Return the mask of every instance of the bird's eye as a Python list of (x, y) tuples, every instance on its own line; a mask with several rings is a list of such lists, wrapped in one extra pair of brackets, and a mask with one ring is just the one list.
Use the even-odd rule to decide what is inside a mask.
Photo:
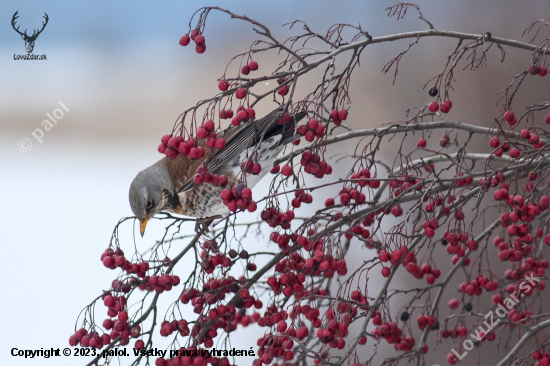
[(151, 200), (148, 200), (146, 204), (146, 209), (149, 210), (152, 208), (152, 204), (153, 205)]

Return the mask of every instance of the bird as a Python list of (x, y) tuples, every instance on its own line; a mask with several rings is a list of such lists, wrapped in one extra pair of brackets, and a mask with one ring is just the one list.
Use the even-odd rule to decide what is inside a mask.
[(277, 108), (262, 118), (250, 120), (237, 126), (230, 126), (221, 133), (227, 144), (221, 149), (214, 149), (214, 153), (210, 155), (210, 149), (204, 147), (204, 141), (199, 140), (199, 144), (205, 148), (206, 154), (201, 159), (192, 160), (187, 156), (179, 156), (173, 159), (165, 157), (138, 173), (130, 185), (129, 198), (131, 209), (140, 223), (140, 233), (143, 238), (148, 220), (158, 213), (167, 212), (195, 218), (222, 217), (231, 212), (223, 203), (220, 193), (225, 188), (205, 183), (198, 185), (192, 181), (198, 167), (204, 166), (213, 174), (224, 174), (231, 183), (242, 173), (241, 163), (253, 156), (261, 166), (261, 172), (257, 175), (247, 175), (243, 178), (250, 189), (271, 169), (274, 160), (287, 144), (296, 140), (295, 125), (307, 114), (303, 112), (294, 113), (290, 119), (284, 117), (285, 113), (282, 108)]

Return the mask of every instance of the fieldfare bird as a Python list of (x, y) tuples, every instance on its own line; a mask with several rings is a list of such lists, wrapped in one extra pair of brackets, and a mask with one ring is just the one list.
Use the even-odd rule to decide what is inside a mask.
[(241, 163), (252, 158), (261, 165), (261, 172), (256, 175), (246, 174), (245, 182), (250, 189), (270, 170), (274, 159), (286, 145), (296, 139), (295, 130), (296, 123), (305, 116), (305, 112), (296, 113), (292, 119), (284, 118), (282, 109), (277, 109), (260, 119), (250, 120), (237, 126), (231, 126), (221, 133), (226, 141), (225, 147), (211, 153), (210, 149), (204, 146), (204, 139), (198, 142), (207, 152), (201, 159), (192, 160), (187, 156), (179, 156), (174, 159), (165, 157), (139, 173), (131, 183), (129, 197), (131, 209), (140, 222), (140, 232), (143, 236), (148, 220), (157, 213), (169, 212), (192, 217), (204, 218), (221, 215), (227, 215), (230, 211), (223, 203), (220, 193), (224, 188), (208, 184), (195, 184), (193, 180), (198, 167), (205, 166), (210, 173), (225, 175), (230, 183), (242, 172)]

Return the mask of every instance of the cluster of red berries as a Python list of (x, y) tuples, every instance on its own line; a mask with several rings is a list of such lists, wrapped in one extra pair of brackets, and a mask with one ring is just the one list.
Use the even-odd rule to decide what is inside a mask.
[(303, 135), (306, 141), (311, 142), (316, 138), (321, 139), (324, 135), (325, 129), (324, 125), (318, 122), (318, 120), (313, 118), (309, 121), (307, 125), (302, 125), (298, 128), (297, 132), (301, 135)]
[(193, 311), (199, 315), (202, 311), (206, 303), (212, 305), (223, 300), (227, 294), (231, 292), (235, 293), (239, 291), (239, 287), (236, 279), (229, 275), (227, 278), (219, 279), (214, 279), (212, 278), (203, 285), (203, 291), (200, 292), (193, 288), (186, 289), (180, 297), (180, 301), (185, 304), (190, 302), (194, 308)]
[(180, 278), (176, 275), (173, 276), (166, 274), (159, 276), (151, 276), (147, 278), (147, 282), (139, 285), (139, 289), (143, 291), (154, 291), (157, 293), (162, 293), (165, 291), (171, 291), (172, 287), (177, 286), (180, 282)]
[(422, 314), (417, 317), (417, 324), (418, 328), (422, 330), (426, 328), (428, 326), (433, 326), (435, 323), (435, 319), (433, 316), (429, 315), (424, 315)]
[[(544, 143), (540, 141), (540, 137), (536, 134), (535, 133), (531, 133), (529, 130), (523, 129), (520, 133), (521, 138), (525, 139), (529, 143), (534, 146), (533, 147), (533, 148), (538, 149), (542, 148), (544, 145)], [(550, 122), (550, 116), (548, 119)]]
[(228, 119), (232, 118), (234, 114), (232, 110), (221, 109), (219, 112), (219, 115), (220, 119)]
[[(259, 366), (263, 364), (267, 365), (272, 364), (276, 365), (279, 363), (273, 362), (276, 359), (281, 359), (281, 363), (284, 365), (290, 365), (289, 361), (291, 361), (294, 357), (294, 353), (292, 349), (294, 342), (290, 337), (295, 337), (297, 330), (291, 327), (287, 329), (284, 336), (275, 336), (271, 334), (267, 334), (257, 340), (257, 345), (259, 346), (258, 353), (258, 358), (253, 361), (253, 366)], [(283, 320), (281, 324), (287, 324)]]
[[(317, 337), (322, 344), (327, 344), (332, 348), (343, 349), (345, 346), (345, 342), (344, 338), (348, 335), (348, 328), (353, 319), (358, 313), (357, 307), (345, 302), (341, 302), (336, 305), (336, 311), (330, 308), (325, 312), (325, 317), (328, 321), (325, 326), (318, 329), (316, 333)], [(366, 337), (364, 341), (366, 344)]]
[[(304, 284), (306, 281), (306, 276), (305, 272), (294, 272), (288, 269), (278, 278), (275, 276), (270, 276), (267, 280), (267, 284), (270, 286), (271, 290), (274, 294), (278, 294), (282, 293), (285, 297), (290, 297), (294, 294), (299, 294), (303, 293), (305, 288)], [(304, 269), (304, 262), (302, 257), (297, 263)]]
[[(231, 123), (233, 126), (237, 126), (241, 124), (241, 122), (247, 122), (251, 119), (255, 118), (255, 110), (252, 108), (246, 108), (243, 106), (239, 106), (237, 109), (236, 116), (232, 118)], [(232, 111), (231, 114), (232, 116)]]
[(111, 330), (110, 334), (106, 333), (100, 336), (97, 332), (88, 332), (84, 329), (80, 329), (73, 334), (69, 339), (69, 345), (74, 346), (79, 344), (83, 347), (91, 347), (99, 349), (108, 344), (114, 339), (120, 337), (120, 345), (128, 345), (130, 336), (134, 338), (140, 337), (141, 328), (138, 326), (131, 326), (128, 322), (128, 314), (126, 310), (126, 306), (127, 300), (125, 296), (113, 296), (108, 291), (102, 295), (103, 304), (108, 308), (107, 314), (110, 318), (103, 320), (103, 326), (107, 331)]
[(468, 331), (467, 327), (463, 326), (450, 330), (444, 329), (443, 328), (440, 332), (441, 337), (444, 338), (453, 338), (464, 337), (468, 335)]
[(149, 268), (148, 262), (132, 263), (125, 258), (124, 253), (119, 247), (116, 251), (108, 247), (101, 256), (100, 259), (105, 267), (112, 269), (114, 269), (118, 267), (125, 271), (129, 274), (132, 273), (136, 274), (140, 278), (145, 278), (146, 272)]
[(361, 204), (365, 202), (366, 200), (366, 195), (362, 192), (359, 191), (354, 188), (350, 187), (345, 187), (343, 188), (338, 191), (340, 202), (343, 205), (348, 205), (352, 200), (357, 204)]
[(158, 152), (164, 154), (171, 159), (174, 159), (178, 156), (188, 156), (191, 160), (195, 160), (201, 158), (205, 155), (205, 151), (203, 147), (196, 145), (196, 139), (193, 137), (188, 138), (190, 139), (184, 141), (184, 138), (181, 136), (177, 136), (173, 137), (170, 135), (164, 135), (161, 140), (161, 143), (158, 148)]
[[(113, 296), (107, 293), (102, 296), (104, 305), (108, 307), (108, 316), (111, 317), (104, 320), (102, 325), (107, 330), (111, 330), (109, 337), (112, 339), (121, 338), (121, 345), (127, 345), (129, 342), (129, 337), (136, 338), (140, 336), (141, 329), (140, 326), (131, 326), (128, 322), (128, 314), (126, 309), (125, 311), (127, 299), (123, 296), (119, 297)], [(115, 318), (114, 320), (110, 318)]]
[[(545, 271), (549, 266), (549, 262), (545, 259), (536, 260), (531, 257), (529, 257), (522, 260), (521, 264), (514, 269), (507, 269), (504, 274), (507, 279), (517, 281), (523, 278), (526, 273), (529, 277), (532, 272), (536, 277), (545, 277)], [(544, 281), (539, 281), (537, 285), (543, 291), (545, 287)]]
[(344, 234), (344, 236), (348, 239), (353, 238), (355, 234), (356, 235), (360, 236), (365, 239), (369, 238), (371, 234), (369, 229), (363, 227), (359, 224), (355, 224), (357, 225), (352, 226), (349, 231)]
[[(268, 306), (263, 316), (258, 317), (257, 323), (261, 327), (271, 327), (275, 326), (278, 333), (286, 333), (287, 335), (296, 336), (295, 328), (289, 328), (285, 321), (287, 320), (289, 316), (285, 310), (280, 310), (273, 304)], [(264, 346), (270, 343), (264, 336), (256, 341), (259, 346)], [(301, 337), (303, 332), (299, 332)]]
[(305, 268), (311, 268), (313, 272), (313, 275), (317, 276), (322, 275), (328, 278), (332, 278), (336, 272), (337, 273), (342, 276), (347, 274), (348, 269), (345, 260), (341, 259), (337, 259), (330, 254), (325, 252), (324, 248), (320, 245), (316, 245), (316, 248), (314, 249), (313, 258), (308, 258), (305, 262)]
[(429, 277), (429, 275), (433, 275), (433, 282), (440, 274), (439, 270), (435, 271), (435, 274), (432, 273), (432, 267), (428, 264), (423, 264), (422, 269), (417, 263), (417, 259), (413, 250), (407, 253), (403, 249), (402, 253), (406, 253), (405, 257), (401, 264), (414, 277), (418, 279), (422, 279), (426, 273)]
[[(294, 305), (289, 313), (289, 317), (294, 321), (297, 321), (302, 315), (306, 319), (311, 322), (314, 328), (320, 328), (322, 325), (322, 321), (320, 317), (320, 313), (319, 309), (306, 304), (307, 305)], [(295, 337), (301, 340), (309, 335), (309, 331), (307, 327), (303, 326), (295, 330), (296, 332)]]
[(290, 114), (285, 112), (284, 115), (283, 115), (277, 119), (277, 124), (280, 125), (285, 125), (289, 123), (292, 119), (291, 115)]
[[(391, 254), (390, 254), (385, 250), (380, 251), (378, 255), (380, 261), (384, 263), (389, 261), (392, 266), (396, 267), (400, 263), (402, 258), (405, 257), (405, 259), (403, 262), (403, 266), (407, 266), (411, 262), (416, 270), (416, 258), (413, 251), (408, 252), (408, 248), (405, 246), (400, 247), (400, 248), (393, 250)], [(384, 277), (388, 277), (392, 270), (388, 267), (382, 267), (381, 273)], [(423, 274), (419, 277), (422, 278)]]
[(226, 205), (231, 212), (235, 212), (240, 209), (241, 210), (247, 210), (250, 212), (256, 211), (257, 207), (256, 202), (252, 200), (252, 190), (244, 185), (241, 184), (231, 189), (224, 189), (220, 194), (220, 196), (223, 200), (223, 204)]
[(529, 66), (528, 71), (531, 75), (538, 75), (542, 77), (546, 76), (548, 72), (548, 71), (547, 67), (543, 65), (533, 64)]
[(447, 100), (445, 101), (444, 101), (439, 104), (437, 102), (433, 102), (429, 103), (428, 108), (432, 113), (434, 113), (440, 110), (443, 113), (448, 113), (452, 107), (452, 101), (448, 100)]
[[(261, 317), (260, 313), (259, 313), (255, 311), (250, 315), (248, 315), (242, 311), (242, 308), (240, 311), (236, 312), (234, 319), (233, 323), (232, 321), (231, 329), (235, 330), (237, 325), (241, 325), (242, 327), (246, 327), (252, 324), (258, 323)], [(263, 306), (262, 301), (258, 300), (254, 303), (259, 302), (261, 306), (257, 307), (255, 303), (254, 307), (256, 308), (260, 308)]]
[(259, 66), (257, 61), (252, 60), (247, 64), (242, 66), (241, 69), (241, 73), (245, 75), (247, 75), (251, 72), (249, 71), (257, 71)]
[[(395, 322), (383, 322), (380, 313), (375, 313), (372, 318), (373, 324), (377, 326), (377, 328), (373, 329), (372, 334), (378, 337), (384, 338), (386, 342), (393, 345), (395, 350), (406, 351), (411, 351), (416, 343), (415, 339), (411, 336), (403, 337), (403, 332), (398, 326)], [(423, 353), (427, 353), (428, 349), (426, 344), (423, 349)]]
[[(88, 332), (83, 328), (76, 331), (75, 334), (70, 336), (69, 341), (70, 346), (77, 346), (79, 343), (81, 347), (92, 347), (97, 349), (101, 349), (104, 346), (108, 345), (111, 341), (111, 336), (108, 334), (104, 334), (100, 336), (97, 332)], [(124, 339), (127, 340), (129, 335)]]
[[(516, 147), (510, 149), (510, 144), (506, 142), (500, 145), (500, 140), (496, 137), (492, 137), (489, 142), (490, 146), (494, 148), (500, 147), (494, 151), (495, 155), (501, 157), (503, 152), (509, 152), (510, 157), (514, 158), (518, 158), (522, 152)], [(544, 144), (540, 139), (540, 138), (537, 134), (533, 133), (526, 129), (520, 130), (520, 137), (525, 140), (533, 146), (533, 148), (538, 149), (542, 148)], [(504, 114), (504, 118), (508, 124), (513, 125), (518, 124), (514, 114), (510, 109)], [(545, 123), (550, 123), (550, 113), (545, 118)]]
[(463, 281), (460, 286), (460, 291), (471, 296), (475, 295), (476, 296), (480, 296), (484, 288), (487, 291), (496, 291), (498, 288), (498, 282), (489, 280), (486, 276), (478, 273), (475, 279), (470, 282)]
[[(329, 176), (332, 172), (332, 167), (326, 161), (322, 160), (320, 155), (316, 154), (309, 150), (307, 150), (302, 153), (301, 162), (300, 162), (304, 167), (304, 171), (309, 174), (313, 175), (318, 178), (323, 178), (325, 174)], [(283, 175), (284, 173), (284, 166), (283, 168)]]
[(379, 181), (371, 181), (367, 179), (371, 178), (371, 174), (369, 169), (362, 169), (358, 172), (353, 173), (350, 177), (350, 179), (355, 180), (359, 180), (356, 182), (359, 186), (364, 187), (368, 185), (372, 188), (377, 188), (381, 185)]
[(188, 322), (184, 319), (182, 319), (177, 321), (175, 320), (171, 322), (165, 321), (162, 322), (160, 328), (160, 334), (162, 337), (166, 337), (170, 335), (175, 331), (178, 331), (182, 337), (186, 336), (190, 334), (190, 329), (189, 331)]
[[(225, 268), (231, 267), (232, 263), (231, 258), (235, 258), (237, 255), (236, 251), (232, 250), (230, 251), (228, 256), (222, 253), (212, 254), (207, 250), (203, 250), (200, 255), (202, 259), (201, 266), (204, 271), (208, 274), (213, 273), (214, 269), (218, 266)], [(246, 251), (242, 251), (240, 257), (243, 259), (249, 258), (245, 255)], [(207, 241), (203, 245), (208, 243), (211, 241)]]
[(294, 208), (299, 208), (301, 205), (301, 203), (305, 203), (307, 204), (312, 203), (313, 199), (312, 195), (303, 191), (304, 190), (298, 190), (296, 191), (295, 192), (295, 197), (296, 198), (292, 199), (291, 203)]
[(550, 366), (550, 353), (542, 350), (532, 352), (531, 356), (533, 360), (538, 361), (533, 365), (536, 366)]
[[(494, 178), (495, 182), (491, 179), (490, 184), (496, 183), (500, 181), (500, 189), (495, 190), (494, 195), (494, 199), (498, 201), (505, 201), (511, 210), (502, 213), (500, 219), (501, 226), (507, 228), (507, 233), (510, 238), (510, 242), (505, 241), (503, 238), (496, 236), (493, 242), (499, 249), (499, 257), (501, 260), (518, 261), (524, 256), (528, 255), (532, 249), (530, 245), (534, 240), (529, 223), (535, 220), (535, 218), (548, 208), (550, 203), (550, 198), (546, 195), (542, 196), (538, 202), (526, 200), (522, 195), (508, 195), (509, 185), (504, 182), (504, 178), (500, 176), (500, 179)], [(543, 233), (542, 230), (537, 230), (536, 236), (541, 238)]]
[(217, 138), (215, 131), (215, 123), (211, 120), (206, 120), (197, 130), (196, 135), (197, 139), (205, 139), (205, 146), (212, 149), (215, 148), (219, 149), (223, 149), (226, 143), (225, 139), (221, 137)]
[(196, 173), (193, 178), (193, 182), (198, 185), (200, 185), (203, 183), (208, 183), (214, 186), (224, 187), (228, 184), (228, 180), (227, 176), (223, 175), (213, 174), (209, 172), (205, 166), (199, 166), (196, 171)]
[(280, 226), (284, 229), (289, 229), (291, 220), (293, 220), (295, 216), (294, 211), (290, 210), (284, 212), (280, 211), (277, 207), (269, 207), (262, 211), (261, 215), (261, 219), (265, 221), (270, 227), (275, 227)]
[(257, 175), (261, 173), (262, 168), (260, 163), (255, 162), (251, 159), (247, 159), (241, 163), (241, 170), (245, 172), (253, 175)]
[(192, 31), (190, 35), (188, 34), (185, 35), (180, 38), (179, 43), (182, 46), (186, 46), (191, 42), (189, 41), (194, 40), (196, 46), (195, 47), (196, 52), (200, 54), (204, 53), (206, 49), (205, 41), (205, 37), (202, 35), (198, 29), (196, 29)]
[(335, 125), (341, 125), (342, 121), (346, 120), (348, 115), (348, 114), (347, 110), (341, 109), (343, 110), (337, 110), (335, 109), (330, 112), (330, 117)]
[[(394, 197), (398, 197), (402, 192), (417, 184), (421, 182), (421, 180), (416, 178), (411, 175), (403, 176), (389, 182), (389, 185), (392, 191)], [(422, 190), (422, 185), (419, 184), (416, 188), (418, 190)]]
[(272, 232), (270, 235), (270, 240), (275, 243), (277, 243), (280, 249), (283, 250), (289, 248), (289, 243), (291, 239), (294, 243), (297, 239), (297, 234), (292, 234), (292, 236), (288, 234), (281, 234), (277, 232)]
[(517, 124), (517, 120), (513, 111), (509, 110), (504, 113), (504, 118), (507, 123), (511, 126), (513, 126)]

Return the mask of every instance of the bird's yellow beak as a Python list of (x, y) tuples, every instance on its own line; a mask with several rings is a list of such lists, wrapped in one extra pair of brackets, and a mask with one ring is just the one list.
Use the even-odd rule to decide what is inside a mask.
[(148, 223), (148, 218), (147, 218), (143, 220), (140, 220), (140, 232), (142, 237), (143, 237), (146, 227), (147, 221)]

